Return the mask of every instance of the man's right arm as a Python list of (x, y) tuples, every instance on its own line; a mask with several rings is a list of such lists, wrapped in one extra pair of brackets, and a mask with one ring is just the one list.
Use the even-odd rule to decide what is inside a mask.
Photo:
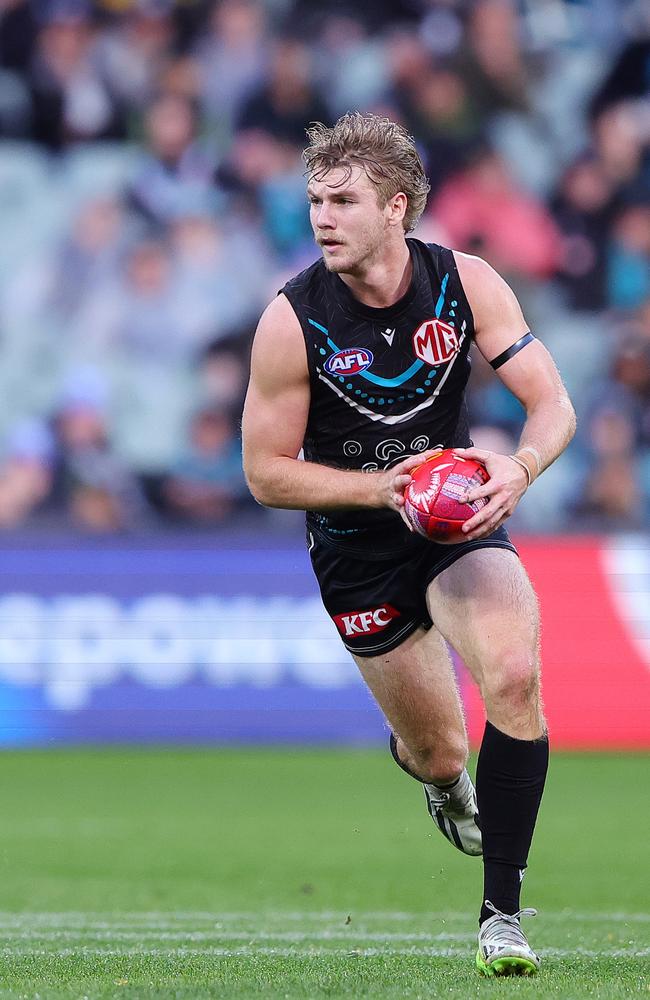
[(409, 470), (422, 462), (424, 455), (413, 456), (387, 472), (374, 473), (340, 470), (299, 460), (309, 413), (310, 389), (306, 349), (299, 321), (285, 295), (280, 295), (270, 303), (260, 320), (253, 345), (250, 380), (243, 415), (243, 441), (244, 469), (251, 493), (262, 505), (280, 508), (325, 511), (361, 508), (390, 508), (398, 512), (403, 505), (403, 491), (410, 479)]

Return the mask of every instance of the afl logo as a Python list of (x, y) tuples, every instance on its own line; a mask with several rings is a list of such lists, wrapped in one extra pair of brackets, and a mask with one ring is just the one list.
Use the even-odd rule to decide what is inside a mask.
[(420, 325), (413, 335), (413, 344), (415, 353), (418, 358), (431, 365), (437, 365), (449, 361), (459, 350), (459, 343), (455, 328), (437, 319), (431, 319)]
[(333, 375), (348, 376), (354, 375), (359, 373), (370, 367), (373, 361), (373, 354), (369, 350), (362, 348), (348, 348), (339, 351), (328, 358), (324, 366), (326, 371)]

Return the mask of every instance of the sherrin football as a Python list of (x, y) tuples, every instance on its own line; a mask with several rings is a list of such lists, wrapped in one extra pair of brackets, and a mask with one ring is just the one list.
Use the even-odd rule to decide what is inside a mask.
[(438, 543), (453, 544), (466, 540), (461, 530), (464, 522), (472, 517), (489, 502), (487, 498), (481, 498), (469, 504), (460, 502), (460, 498), (469, 490), (487, 482), (489, 476), (484, 465), (476, 460), (456, 457), (452, 448), (446, 450), (422, 463), (411, 472), (412, 479), (404, 493), (405, 504), (404, 509), (410, 523), (418, 533)]

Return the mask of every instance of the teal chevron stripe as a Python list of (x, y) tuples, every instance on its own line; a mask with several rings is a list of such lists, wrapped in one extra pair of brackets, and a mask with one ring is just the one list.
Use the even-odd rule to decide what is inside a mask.
[(418, 359), (405, 371), (398, 376), (389, 379), (377, 376), (366, 370), (360, 373), (358, 376), (375, 385), (388, 388), (392, 388), (400, 386), (419, 370), (423, 366), (424, 362)]
[[(424, 362), (418, 359), (404, 372), (393, 378), (389, 379), (378, 376), (366, 371), (358, 373), (355, 377), (361, 378), (376, 386), (387, 388), (394, 388), (400, 386), (419, 370), (423, 366)], [(327, 343), (331, 350), (336, 353), (340, 350), (336, 344), (330, 339), (328, 330), (320, 324), (309, 318), (309, 323), (324, 333), (327, 337)]]
[(436, 304), (435, 311), (436, 318), (439, 318), (443, 308), (445, 299), (447, 286), (449, 278), (448, 272), (443, 279), (441, 285), (441, 291), (438, 299)]
[(323, 326), (314, 320), (309, 317), (309, 323), (316, 328), (322, 332), (327, 335), (329, 333), (328, 329)]
[[(375, 375), (366, 370), (355, 376), (378, 386), (388, 388), (396, 388), (403, 384), (420, 370), (425, 363), (418, 358), (409, 368), (399, 375), (390, 379)], [(441, 291), (435, 307), (435, 314), (438, 319), (440, 315), (444, 305), (449, 275), (447, 272), (441, 284)], [(328, 329), (309, 317), (309, 323), (317, 329), (326, 335), (328, 345), (335, 353), (341, 349), (330, 339)]]

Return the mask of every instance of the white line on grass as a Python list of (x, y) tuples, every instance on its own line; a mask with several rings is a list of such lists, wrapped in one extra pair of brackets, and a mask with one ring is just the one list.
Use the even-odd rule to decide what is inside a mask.
[[(18, 949), (4, 946), (0, 951), (0, 956), (13, 959), (41, 957), (75, 958), (97, 957), (166, 958), (172, 960), (203, 957), (236, 958), (275, 957), (284, 958), (347, 957), (351, 958), (386, 957), (458, 958), (467, 959), (471, 949), (450, 946), (445, 948), (349, 948), (343, 949), (254, 947), (249, 945), (234, 949), (215, 947), (202, 949), (190, 948), (167, 949), (115, 948), (91, 948), (87, 947), (55, 949)], [(650, 949), (614, 948), (608, 950), (544, 948), (542, 952), (543, 957), (579, 959), (624, 958), (650, 958)]]
[(474, 940), (476, 934), (443, 932), (439, 933), (420, 932), (416, 933), (370, 932), (352, 928), (348, 931), (293, 932), (289, 931), (274, 932), (257, 930), (249, 932), (216, 930), (208, 931), (158, 931), (146, 930), (116, 931), (109, 929), (99, 931), (87, 930), (46, 930), (26, 929), (9, 934), (11, 940), (29, 940), (47, 941), (74, 940), (80, 942), (80, 947), (86, 947), (81, 943), (87, 940), (134, 941), (188, 941), (195, 942), (220, 940), (229, 941), (275, 941), (294, 942), (323, 941), (374, 942), (391, 941), (400, 942), (467, 941)]
[[(186, 911), (154, 911), (109, 913), (94, 911), (34, 912), (0, 912), (0, 929), (11, 928), (20, 924), (95, 927), (102, 929), (151, 927), (172, 928), (180, 923), (233, 924), (244, 922), (259, 926), (268, 921), (310, 923), (344, 923), (349, 914), (357, 922), (420, 922), (429, 925), (433, 922), (475, 922), (475, 913), (455, 911), (410, 912), (396, 911), (358, 911), (352, 909), (345, 911), (226, 911), (222, 912)], [(617, 911), (611, 912), (584, 912), (567, 909), (540, 913), (545, 922), (586, 921), (600, 923), (621, 922), (650, 923), (650, 913)]]

